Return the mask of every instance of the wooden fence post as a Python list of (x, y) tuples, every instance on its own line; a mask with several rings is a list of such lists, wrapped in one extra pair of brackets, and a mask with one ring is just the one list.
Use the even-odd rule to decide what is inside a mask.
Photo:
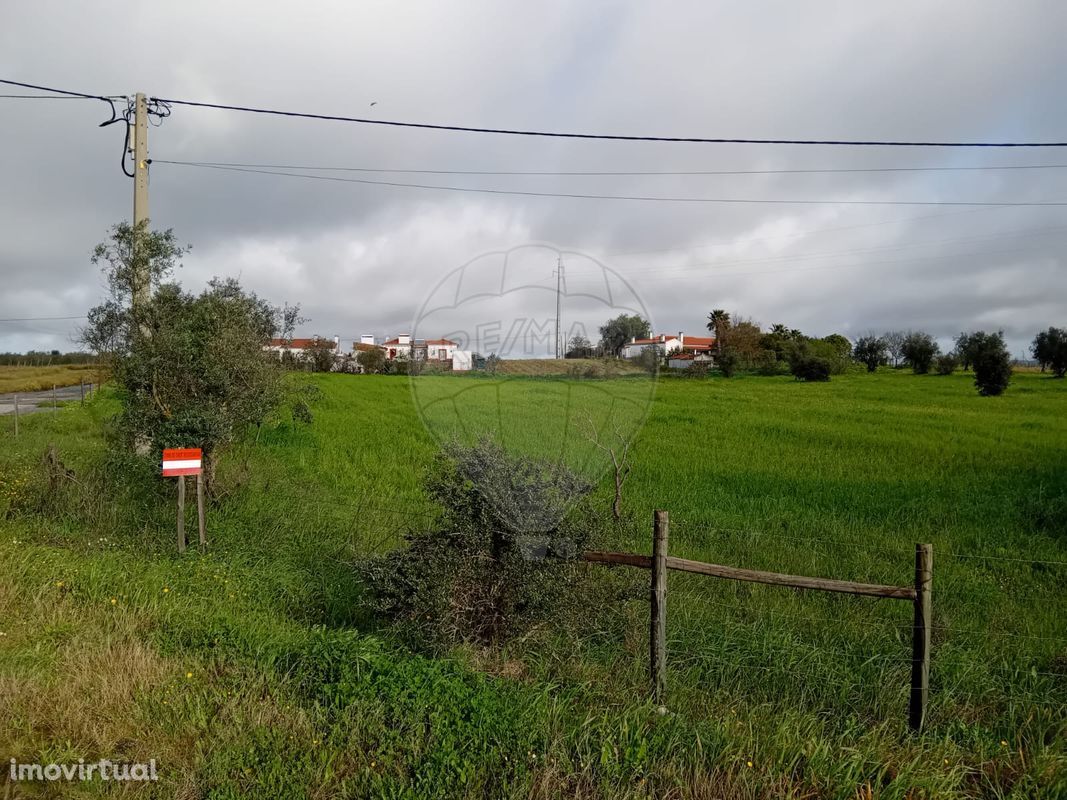
[(196, 479), (197, 507), (198, 511), (198, 523), (199, 543), (201, 551), (206, 551), (207, 545), (205, 519), (204, 492), (204, 485), (202, 472), (197, 474)]
[(52, 392), (53, 412), (57, 411), (56, 390), (56, 385), (53, 383)]
[(85, 398), (85, 384), (84, 379), (80, 379), (80, 400), (82, 404), (84, 404)]
[(665, 687), (666, 665), (666, 598), (667, 568), (666, 564), (668, 545), (669, 516), (667, 511), (658, 510), (654, 511), (654, 531), (651, 568), (650, 621), (650, 676), (653, 700), (658, 703), (662, 703)]
[(14, 434), (15, 438), (18, 438), (19, 434), (19, 398), (18, 394), (15, 394), (14, 399), (14, 419), (15, 417)]
[(929, 691), (930, 642), (931, 638), (932, 612), (931, 592), (932, 582), (932, 544), (917, 544), (915, 554), (915, 589), (911, 688), (909, 710), (909, 726), (914, 731), (920, 731), (923, 727)]
[(181, 474), (178, 478), (177, 522), (177, 544), (179, 553), (184, 553), (186, 548), (186, 540), (184, 523), (185, 507), (185, 476)]

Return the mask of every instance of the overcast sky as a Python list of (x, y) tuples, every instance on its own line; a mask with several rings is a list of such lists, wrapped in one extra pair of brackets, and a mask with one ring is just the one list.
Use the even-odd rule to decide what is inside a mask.
[[(562, 131), (709, 137), (1066, 141), (1067, 5), (1062, 2), (941, 2), (443, 3), (55, 2), (0, 5), (0, 77), (93, 93), (147, 95), (382, 119)], [(928, 330), (945, 343), (959, 330), (1003, 329), (1016, 356), (1042, 326), (1067, 324), (1067, 207), (673, 203), (552, 198), (445, 192), (228, 172), (156, 163), (151, 169), (151, 222), (194, 246), (178, 278), (197, 290), (213, 275), (232, 275), (274, 302), (299, 302), (309, 320), (300, 333), (353, 336), (406, 332), (440, 280), (484, 253), (543, 243), (585, 256), (564, 257), (572, 294), (604, 264), (626, 281), (659, 330), (702, 333), (709, 309), (722, 307), (768, 325), (779, 321), (817, 335), (912, 327)], [(152, 159), (388, 169), (544, 171), (705, 171), (1067, 164), (1064, 149), (853, 148), (585, 141), (496, 136), (299, 120), (175, 106), (171, 117), (149, 132)], [(104, 287), (88, 255), (110, 224), (132, 216), (132, 182), (120, 172), (120, 130), (96, 127), (109, 116), (102, 102), (0, 99), (4, 135), (0, 161), (0, 319), (80, 315), (101, 299)], [(1017, 202), (1067, 201), (1067, 169), (706, 176), (487, 176), (332, 173), (375, 180), (548, 192), (755, 199)], [(0, 350), (69, 348), (76, 321), (0, 322)], [(530, 281), (554, 281), (555, 252), (547, 247), (522, 261)], [(531, 317), (554, 316), (550, 290), (525, 298)], [(600, 310), (574, 307), (563, 312), (595, 328)]]

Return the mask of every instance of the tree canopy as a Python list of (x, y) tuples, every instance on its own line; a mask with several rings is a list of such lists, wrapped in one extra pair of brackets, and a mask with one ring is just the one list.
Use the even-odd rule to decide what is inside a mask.
[(604, 352), (618, 356), (626, 343), (630, 342), (632, 338), (648, 338), (651, 334), (649, 322), (636, 314), (632, 315), (623, 314), (607, 321), (600, 329), (601, 341)]
[(1046, 331), (1038, 333), (1031, 346), (1031, 353), (1041, 366), (1042, 370), (1050, 369), (1057, 378), (1063, 378), (1067, 372), (1067, 330), (1050, 326)]
[[(149, 231), (144, 223), (135, 228), (125, 223), (113, 226), (109, 240), (95, 249), (92, 262), (102, 265), (110, 292), (109, 300), (91, 310), (81, 339), (107, 363), (122, 405), (115, 429), (128, 443), (157, 457), (163, 447), (198, 447), (204, 450), (206, 474), (210, 488), (217, 450), (237, 438), (245, 428), (262, 423), (282, 400), (282, 368), (279, 360), (262, 349), (274, 336), (290, 336), (298, 318), (298, 308), (278, 308), (242, 288), (235, 279), (215, 279), (198, 295), (184, 292), (177, 283), (165, 282), (188, 249), (179, 245), (172, 231)], [(152, 292), (148, 301), (134, 306), (132, 299), (141, 275), (147, 274)]]

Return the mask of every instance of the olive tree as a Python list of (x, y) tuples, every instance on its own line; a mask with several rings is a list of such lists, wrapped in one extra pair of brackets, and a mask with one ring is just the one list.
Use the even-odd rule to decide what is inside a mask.
[(982, 396), (993, 396), (1002, 394), (1009, 384), (1011, 375), (1011, 358), (1003, 339), (1003, 333), (988, 334), (984, 332), (975, 332), (971, 337), (973, 360), (972, 364), (975, 378), (975, 385)]
[(1067, 374), (1067, 330), (1054, 327), (1050, 327), (1045, 331), (1038, 333), (1031, 346), (1031, 353), (1040, 365), (1042, 370), (1050, 369), (1055, 377), (1062, 378)]
[(855, 361), (865, 365), (868, 372), (875, 372), (878, 367), (886, 363), (888, 358), (887, 346), (884, 339), (871, 335), (859, 337), (854, 347), (852, 355)]
[[(279, 360), (263, 348), (274, 336), (290, 337), (299, 319), (297, 307), (278, 308), (244, 289), (233, 279), (213, 279), (201, 294), (185, 293), (177, 283), (166, 282), (188, 249), (179, 245), (172, 231), (150, 231), (144, 222), (135, 227), (125, 223), (113, 226), (109, 239), (94, 250), (92, 262), (102, 266), (111, 297), (90, 311), (81, 340), (106, 363), (122, 404), (114, 430), (141, 455), (156, 458), (165, 447), (198, 447), (203, 449), (205, 480), (211, 490), (219, 452), (245, 430), (263, 423), (283, 400), (283, 370)], [(135, 305), (132, 298), (143, 280), (148, 280), (149, 300)]]
[(924, 374), (928, 373), (935, 357), (939, 352), (939, 347), (931, 336), (924, 332), (909, 332), (904, 338), (901, 347), (901, 354), (905, 360), (912, 368), (915, 374)]

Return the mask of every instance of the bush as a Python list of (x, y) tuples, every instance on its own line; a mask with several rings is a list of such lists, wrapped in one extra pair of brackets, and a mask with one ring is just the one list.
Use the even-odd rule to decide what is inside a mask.
[(959, 365), (959, 358), (953, 353), (938, 355), (934, 361), (936, 372), (940, 375), (945, 376), (953, 374)]
[(787, 352), (787, 359), (791, 373), (796, 379), (810, 382), (829, 381), (831, 374), (842, 374), (847, 367), (847, 362), (833, 345), (822, 340), (802, 339), (791, 346)]
[(560, 465), (510, 455), (488, 439), (470, 447), (451, 445), (441, 452), (432, 470), (428, 491), (443, 507), (442, 518), (431, 530), (407, 536), (407, 546), (369, 563), (363, 570), (377, 611), (396, 624), (416, 643), (436, 648), (464, 641), (487, 643), (518, 635), (550, 617), (579, 583), (571, 562), (584, 547), (588, 525), (570, 520), (569, 511), (590, 492), (592, 486)]
[(723, 378), (728, 378), (733, 377), (737, 371), (739, 363), (739, 358), (736, 352), (732, 348), (726, 347), (716, 361)]
[(971, 333), (971, 342), (973, 357), (973, 369), (975, 377), (975, 385), (981, 396), (994, 396), (1002, 394), (1009, 384), (1011, 375), (1011, 359), (1004, 342), (1002, 333), (990, 334), (983, 332)]
[(828, 359), (810, 354), (796, 357), (790, 360), (790, 370), (796, 379), (811, 382), (823, 382), (830, 381), (831, 365)]
[(771, 350), (761, 350), (757, 356), (754, 365), (756, 371), (759, 375), (766, 376), (775, 376), (784, 374), (787, 371), (786, 366), (783, 362), (779, 361), (775, 352)]
[(709, 363), (706, 361), (694, 361), (682, 370), (682, 374), (687, 377), (698, 378), (706, 378), (709, 373)]
[(375, 347), (372, 349), (359, 351), (356, 357), (356, 360), (363, 372), (367, 374), (384, 373), (387, 361), (385, 351), (381, 348)]

